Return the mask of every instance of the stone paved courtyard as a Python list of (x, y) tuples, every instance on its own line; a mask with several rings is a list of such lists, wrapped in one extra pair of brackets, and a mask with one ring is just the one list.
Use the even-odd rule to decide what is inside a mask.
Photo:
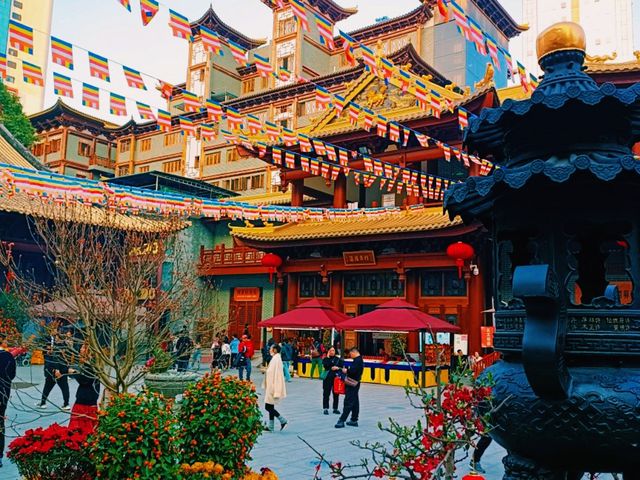
[[(334, 429), (337, 415), (323, 416), (321, 406), (321, 383), (317, 380), (295, 379), (287, 385), (289, 397), (277, 407), (290, 423), (284, 431), (262, 435), (254, 449), (252, 467), (269, 466), (284, 480), (301, 480), (313, 478), (317, 457), (298, 437), (304, 438), (329, 459), (347, 464), (359, 463), (359, 459), (366, 453), (349, 444), (352, 440), (371, 441), (381, 440), (385, 438), (377, 428), (377, 421), (385, 422), (390, 416), (405, 424), (414, 423), (419, 413), (408, 404), (402, 388), (363, 384), (361, 391), (361, 416), (359, 428)], [(49, 398), (52, 403), (45, 412), (35, 409), (43, 379), (43, 368), (39, 367), (20, 367), (9, 407), (7, 411), (7, 444), (16, 436), (28, 429), (56, 422), (64, 424), (68, 421), (69, 414), (54, 407), (62, 404), (60, 390), (56, 387)], [(501, 479), (503, 471), (501, 461), (505, 451), (494, 442), (485, 454), (482, 463), (487, 470), (486, 479)], [(11, 462), (4, 458), (4, 468), (0, 469), (0, 480), (14, 480), (19, 478), (17, 471)], [(260, 393), (262, 373), (254, 369), (254, 379)], [(459, 464), (460, 477), (468, 471), (468, 459)], [(72, 399), (77, 385), (70, 380)], [(330, 479), (327, 468), (321, 478), (325, 480)]]

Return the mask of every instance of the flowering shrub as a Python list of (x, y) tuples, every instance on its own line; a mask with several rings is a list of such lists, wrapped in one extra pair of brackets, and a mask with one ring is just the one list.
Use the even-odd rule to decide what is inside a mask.
[(246, 463), (250, 458), (250, 451), (262, 430), (262, 419), (258, 404), (254, 385), (249, 382), (243, 382), (234, 377), (222, 377), (218, 371), (213, 374), (206, 375), (198, 382), (189, 386), (185, 392), (180, 411), (181, 433), (183, 440), (183, 457), (185, 462), (210, 461), (222, 465), (225, 471), (231, 472), (232, 478), (236, 478), (244, 472)]
[(94, 466), (88, 458), (84, 447), (86, 435), (79, 431), (71, 430), (55, 423), (47, 427), (27, 430), (24, 435), (13, 440), (9, 446), (8, 456), (16, 465), (20, 474), (27, 480), (38, 480), (46, 478), (52, 480), (90, 480), (94, 478)]
[(4, 311), (0, 310), (0, 338), (2, 338), (6, 341), (8, 346), (12, 346), (13, 347), (22, 345), (22, 336), (17, 327), (16, 323), (12, 318), (8, 318), (4, 315)]
[(98, 425), (95, 432), (89, 439), (89, 447), (92, 461), (96, 464), (97, 477), (112, 480), (120, 480), (132, 478), (155, 480), (161, 478), (175, 478), (179, 467), (178, 462), (180, 446), (177, 421), (172, 412), (172, 403), (159, 395), (143, 392), (137, 395), (125, 394), (112, 397), (105, 411), (99, 412)]
[[(196, 479), (205, 478), (213, 480), (230, 480), (234, 478), (232, 472), (225, 472), (223, 466), (211, 461), (206, 462), (196, 462), (192, 464), (183, 464), (180, 469), (180, 473), (187, 479)], [(239, 480), (278, 480), (277, 476), (274, 472), (267, 468), (263, 468), (260, 474), (249, 470), (240, 475)]]
[(329, 467), (333, 478), (338, 479), (364, 478), (363, 469), (372, 478), (406, 478), (428, 480), (443, 478), (452, 479), (455, 474), (455, 454), (458, 449), (467, 450), (475, 446), (474, 438), (487, 433), (488, 415), (491, 409), (491, 389), (488, 385), (477, 382), (464, 371), (452, 376), (452, 383), (446, 384), (440, 382), (432, 389), (406, 387), (407, 395), (412, 405), (424, 411), (424, 418), (413, 425), (404, 426), (390, 418), (388, 426), (378, 425), (381, 430), (392, 435), (393, 439), (390, 444), (352, 442), (357, 446), (370, 452), (372, 460), (363, 460), (360, 465), (346, 466), (339, 462), (334, 463), (330, 462), (320, 455), (321, 462), (317, 465), (315, 478), (319, 478), (318, 473), (323, 463)]

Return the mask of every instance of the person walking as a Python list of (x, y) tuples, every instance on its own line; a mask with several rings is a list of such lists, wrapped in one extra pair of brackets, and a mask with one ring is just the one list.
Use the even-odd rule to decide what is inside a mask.
[[(40, 402), (35, 405), (39, 408), (44, 410), (47, 406), (47, 399), (54, 386), (58, 384), (63, 396), (63, 403), (62, 410), (70, 410), (69, 401), (68, 370), (68, 366), (64, 358), (66, 343), (57, 333), (49, 338), (49, 345), (44, 356), (45, 363), (44, 366), (45, 382)], [(56, 376), (56, 371), (60, 372), (60, 376)]]
[(252, 363), (252, 358), (254, 354), (255, 349), (253, 343), (251, 339), (251, 335), (243, 335), (242, 340), (239, 346), (238, 369), (239, 379), (243, 381), (243, 372), (246, 371), (246, 380), (249, 381), (251, 380)]
[(275, 418), (277, 418), (280, 424), (280, 430), (284, 429), (288, 422), (286, 418), (275, 409), (275, 405), (288, 396), (286, 392), (285, 378), (283, 370), (283, 363), (281, 357), (281, 347), (275, 343), (270, 349), (271, 361), (270, 360), (262, 385), (264, 390), (265, 406), (265, 410), (269, 413), (269, 418), (266, 430), (272, 432), (274, 431)]
[(319, 340), (315, 340), (312, 344), (310, 349), (311, 365), (310, 378), (314, 378), (314, 374), (317, 369), (319, 376), (322, 372), (322, 345)]
[(181, 333), (176, 343), (176, 356), (177, 372), (184, 372), (188, 369), (189, 361), (190, 360), (193, 346), (193, 342), (189, 336), (186, 327)]
[(293, 350), (290, 344), (288, 339), (284, 339), (281, 346), (281, 356), (286, 382), (290, 383), (291, 379), (290, 368), (293, 357)]
[(267, 343), (263, 346), (261, 350), (262, 358), (262, 366), (266, 368), (268, 366), (271, 356), (270, 357), (270, 352), (271, 346), (275, 343), (273, 338), (272, 337), (268, 339)]
[[(80, 364), (78, 369), (68, 368), (69, 375), (79, 384), (76, 393), (76, 400), (73, 406), (69, 423), (69, 429), (74, 430), (78, 430), (84, 433), (89, 434), (93, 433), (97, 424), (98, 402), (101, 385), (88, 361), (89, 359), (89, 351), (86, 344), (81, 347), (79, 358)], [(60, 375), (59, 371), (56, 375)]]
[(474, 450), (470, 464), (471, 469), (477, 473), (486, 473), (480, 462), (483, 455), (492, 442), (492, 438), (488, 435), (484, 434), (486, 435), (481, 435), (478, 441)]
[(231, 365), (233, 368), (237, 368), (238, 351), (239, 343), (240, 345), (240, 340), (238, 339), (236, 334), (233, 334), (232, 337), (230, 344), (231, 354)]
[(346, 419), (351, 415), (351, 420), (346, 422), (346, 425), (357, 427), (358, 423), (360, 406), (359, 403), (359, 395), (360, 383), (364, 367), (363, 360), (358, 349), (354, 347), (349, 350), (349, 355), (352, 360), (352, 364), (347, 368), (343, 367), (342, 371), (347, 377), (345, 380), (346, 388), (343, 412), (334, 428), (344, 428)]
[(16, 362), (14, 356), (8, 351), (0, 347), (0, 467), (2, 467), (2, 461), (5, 443), (5, 413), (7, 408), (10, 395), (12, 382), (16, 375)]
[(329, 398), (332, 393), (333, 397), (333, 414), (341, 414), (338, 409), (339, 403), (339, 395), (335, 393), (333, 386), (336, 376), (343, 366), (343, 361), (337, 356), (335, 347), (330, 347), (325, 358), (323, 360), (323, 367), (326, 373), (326, 375), (323, 381), (323, 412), (325, 415), (329, 415)]

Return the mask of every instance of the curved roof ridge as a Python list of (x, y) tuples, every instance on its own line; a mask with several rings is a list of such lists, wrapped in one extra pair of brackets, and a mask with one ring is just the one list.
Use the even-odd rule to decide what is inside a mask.
[[(343, 20), (358, 12), (357, 7), (347, 8), (349, 7), (343, 7), (339, 5), (333, 0), (308, 0), (308, 3), (335, 22)], [(273, 9), (277, 5), (271, 0), (261, 0), (264, 4)]]
[(208, 9), (201, 18), (190, 23), (193, 35), (199, 35), (199, 27), (203, 25), (211, 29), (216, 31), (223, 36), (235, 42), (247, 50), (251, 50), (267, 43), (267, 39), (253, 39), (243, 34), (227, 24), (223, 22), (210, 5)]

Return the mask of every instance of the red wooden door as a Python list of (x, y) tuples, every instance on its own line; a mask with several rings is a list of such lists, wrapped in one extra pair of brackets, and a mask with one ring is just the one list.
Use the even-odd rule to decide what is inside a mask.
[(251, 335), (253, 342), (257, 348), (260, 344), (260, 330), (257, 325), (262, 319), (262, 295), (256, 300), (248, 301), (238, 300), (232, 290), (229, 311), (229, 334), (233, 334), (242, 335), (246, 325)]

